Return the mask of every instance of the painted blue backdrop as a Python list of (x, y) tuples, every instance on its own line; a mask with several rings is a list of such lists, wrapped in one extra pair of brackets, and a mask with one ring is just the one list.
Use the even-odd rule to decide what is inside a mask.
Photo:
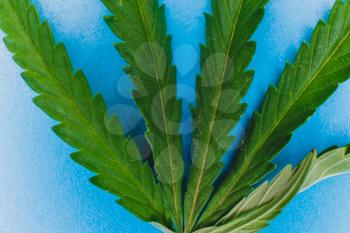
[[(11, 57), (1, 41), (0, 46), (0, 233), (98, 233), (159, 232), (148, 224), (142, 222), (114, 203), (115, 198), (89, 184), (87, 180), (92, 174), (75, 164), (66, 156), (73, 150), (57, 138), (49, 129), (54, 123), (31, 103), (34, 93), (28, 89), (19, 76), (20, 69), (12, 62)], [(104, 95), (112, 111), (117, 112), (128, 130), (139, 129), (133, 132), (139, 134), (142, 130), (142, 124), (130, 98), (129, 91), (132, 87), (122, 71), (123, 61), (113, 48), (112, 43), (116, 40), (102, 20), (102, 16), (109, 13), (98, 0), (34, 0), (44, 18), (48, 18), (58, 39), (65, 42), (76, 68), (81, 67), (87, 74), (94, 91)], [(311, 30), (321, 16), (325, 18), (334, 0), (271, 0), (264, 20), (254, 37), (258, 43), (257, 53), (251, 65), (256, 71), (255, 81), (245, 100), (251, 105), (242, 122), (233, 133), (239, 137), (242, 136), (246, 125), (252, 113), (258, 106), (269, 84), (276, 82), (286, 60), (292, 60), (300, 43), (309, 38)], [(272, 222), (271, 227), (262, 232), (266, 233), (350, 233), (349, 221), (350, 217), (350, 175), (345, 175), (321, 183), (294, 199), (277, 219)], [(202, 15), (203, 11), (210, 11), (209, 0), (163, 0), (167, 7), (169, 31), (173, 36), (174, 60), (178, 68), (180, 88), (179, 96), (193, 102), (194, 77), (198, 71), (199, 43), (204, 43), (204, 20)], [(292, 141), (276, 160), (281, 167), (289, 163), (297, 164), (312, 148), (324, 149), (335, 144), (344, 145), (350, 142), (350, 81), (342, 86), (332, 98), (313, 116), (311, 120), (295, 133)]]

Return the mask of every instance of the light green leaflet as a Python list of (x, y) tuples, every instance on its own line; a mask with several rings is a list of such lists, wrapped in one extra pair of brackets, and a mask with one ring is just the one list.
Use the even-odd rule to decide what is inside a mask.
[(215, 233), (222, 233), (227, 232), (236, 233), (249, 232), (249, 233), (258, 231), (267, 225), (268, 221), (278, 214), (283, 206), (287, 204), (290, 199), (296, 194), (306, 178), (309, 170), (315, 159), (315, 155), (311, 154), (295, 171), (289, 165), (270, 183), (265, 183), (260, 186), (249, 196), (236, 205), (234, 209), (230, 213), (220, 220), (220, 222), (215, 226), (197, 231), (197, 233)]
[(249, 196), (236, 205), (233, 209), (214, 226), (196, 231), (195, 233), (247, 233), (257, 232), (268, 225), (268, 222), (281, 212), (283, 207), (299, 192), (324, 179), (344, 173), (345, 171), (349, 172), (350, 166), (350, 154), (346, 154), (348, 148), (340, 148), (329, 151), (317, 158), (317, 152), (312, 152), (294, 171), (291, 166), (287, 166), (271, 183), (266, 182), (261, 185)]
[(254, 72), (246, 70), (255, 52), (255, 43), (249, 40), (263, 17), (266, 0), (212, 0), (213, 15), (206, 15), (207, 25), (207, 46), (202, 48), (202, 74), (197, 80), (197, 90), (198, 96), (197, 105), (193, 110), (193, 145), (194, 149), (193, 158), (184, 204), (186, 232), (190, 232), (200, 213), (207, 202), (213, 190), (213, 183), (218, 177), (223, 166), (220, 159), (232, 143), (233, 139), (229, 134), (239, 120), (241, 115), (246, 110), (246, 105), (241, 103), (241, 99), (245, 94), (251, 82)]
[(181, 186), (184, 169), (182, 157), (182, 139), (178, 132), (182, 114), (182, 102), (176, 99), (176, 69), (172, 65), (171, 38), (166, 35), (166, 29), (165, 10), (163, 5), (159, 7), (158, 0), (142, 0), (124, 1), (120, 3), (114, 0), (102, 0), (114, 15), (106, 18), (106, 21), (112, 30), (123, 42), (115, 45), (119, 52), (128, 63), (126, 70), (136, 87), (136, 89), (133, 93), (134, 98), (145, 119), (148, 131), (147, 138), (151, 146), (156, 169), (166, 197), (165, 201), (172, 213), (172, 216), (178, 229), (182, 229), (182, 200), (181, 196), (182, 190)]
[(157, 184), (152, 171), (148, 164), (142, 164), (140, 154), (132, 139), (124, 137), (122, 129), (116, 117), (105, 120), (106, 107), (100, 95), (93, 97), (82, 72), (73, 73), (70, 61), (63, 44), (55, 45), (52, 33), (47, 23), (41, 23), (34, 6), (29, 4), (29, 0), (0, 0), (0, 28), (6, 33), (5, 42), (9, 50), (14, 53), (14, 59), (24, 70), (22, 76), (27, 84), (40, 95), (34, 99), (34, 103), (60, 124), (54, 127), (55, 133), (68, 143), (79, 151), (71, 155), (74, 160), (98, 174), (91, 181), (96, 185), (120, 197), (119, 203), (145, 221), (154, 221), (171, 227), (169, 218), (165, 215), (166, 211), (163, 202), (161, 187)]
[(310, 44), (303, 43), (293, 65), (288, 62), (277, 87), (271, 86), (266, 96), (261, 110), (255, 114), (250, 132), (246, 138), (244, 144), (236, 158), (234, 165), (225, 181), (221, 185), (208, 206), (208, 211), (202, 216), (210, 222), (218, 219), (216, 218), (226, 212), (236, 204), (236, 200), (242, 196), (241, 191), (261, 180), (274, 167), (271, 161), (274, 157), (289, 141), (293, 131), (305, 122), (315, 111), (337, 88), (339, 84), (347, 80), (350, 74), (350, 1), (344, 3), (337, 1), (329, 17), (328, 23), (320, 21), (313, 34)]
[(350, 1), (337, 1), (326, 23), (321, 21), (315, 29), (310, 44), (303, 44), (293, 65), (288, 62), (277, 87), (271, 86), (260, 110), (254, 115), (250, 132), (245, 139), (232, 167), (216, 190), (212, 187), (222, 171), (221, 158), (228, 149), (233, 140), (228, 134), (235, 127), (246, 107), (241, 101), (251, 83), (253, 72), (246, 70), (255, 52), (255, 43), (249, 41), (261, 20), (268, 0), (212, 0), (213, 15), (206, 15), (207, 25), (207, 45), (202, 47), (201, 74), (198, 78), (197, 87), (198, 96), (197, 105), (193, 107), (194, 132), (193, 137), (193, 157), (188, 181), (183, 180), (184, 170), (182, 139), (179, 130), (182, 114), (182, 102), (176, 98), (176, 70), (172, 63), (171, 39), (166, 32), (165, 7), (156, 0), (102, 0), (113, 15), (106, 17), (106, 22), (121, 41), (115, 46), (127, 63), (126, 72), (135, 85), (133, 96), (145, 120), (147, 128), (146, 136), (152, 148), (154, 167), (142, 160), (139, 149), (132, 138), (126, 137), (118, 118), (106, 115), (107, 108), (101, 95), (93, 96), (82, 71), (74, 72), (64, 45), (55, 43), (51, 30), (46, 22), (41, 22), (35, 9), (29, 0), (0, 0), (0, 28), (6, 33), (5, 44), (14, 55), (14, 60), (23, 70), (22, 77), (38, 95), (33, 102), (59, 123), (53, 129), (56, 134), (78, 151), (71, 155), (75, 161), (97, 174), (90, 182), (119, 197), (118, 203), (143, 220), (149, 222), (163, 232), (229, 233), (247, 233), (256, 232), (265, 227), (288, 203), (298, 193), (326, 178), (350, 172), (350, 157), (347, 147), (330, 150), (317, 157), (315, 150), (295, 170), (289, 165), (270, 182), (265, 182), (254, 190), (253, 186), (276, 166), (271, 162), (274, 157), (289, 141), (293, 131), (305, 122), (314, 112), (350, 75)]

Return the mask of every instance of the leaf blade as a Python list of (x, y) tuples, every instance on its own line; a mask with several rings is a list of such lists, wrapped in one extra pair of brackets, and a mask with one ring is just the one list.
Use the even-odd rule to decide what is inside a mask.
[(208, 200), (213, 189), (212, 185), (218, 177), (223, 166), (220, 161), (221, 156), (227, 151), (233, 140), (229, 135), (247, 106), (241, 103), (241, 99), (245, 94), (250, 84), (254, 72), (246, 70), (255, 52), (255, 44), (249, 40), (255, 31), (262, 18), (267, 0), (253, 1), (238, 1), (226, 0), (222, 1), (212, 0), (213, 15), (206, 15), (207, 27), (206, 37), (208, 46), (202, 48), (202, 58), (201, 62), (202, 74), (197, 80), (198, 103), (193, 112), (194, 123), (193, 158), (189, 180), (185, 197), (185, 223), (188, 232), (191, 230), (203, 208)]
[(175, 68), (172, 64), (171, 39), (166, 33), (166, 25), (164, 5), (160, 6), (157, 0), (143, 0), (127, 1), (120, 3), (110, 0), (103, 0), (104, 4), (111, 10), (112, 16), (107, 17), (106, 21), (111, 30), (123, 41), (115, 46), (119, 52), (127, 63), (125, 70), (136, 87), (133, 94), (135, 100), (145, 120), (148, 131), (147, 130), (146, 136), (151, 146), (155, 163), (155, 168), (164, 191), (166, 197), (165, 202), (167, 202), (178, 230), (182, 230), (182, 179), (184, 171), (184, 167), (182, 159), (182, 139), (179, 133), (179, 128), (181, 119), (182, 103), (176, 99), (176, 72)]
[[(113, 190), (113, 194), (117, 195), (121, 198), (120, 202), (127, 200), (131, 197), (143, 200), (138, 209), (132, 209), (122, 203), (123, 206), (145, 221), (155, 221), (165, 225), (169, 225), (169, 220), (164, 214), (164, 207), (156, 201), (153, 197), (162, 198), (159, 185), (157, 184), (152, 171), (148, 164), (144, 165), (135, 144), (132, 140), (125, 137), (120, 124), (116, 118), (105, 119), (106, 107), (102, 97), (98, 95), (94, 97), (91, 92), (84, 74), (80, 71), (74, 74), (68, 54), (62, 44), (56, 44), (49, 26), (46, 22), (41, 22), (34, 6), (27, 0), (0, 0), (0, 28), (7, 34), (5, 41), (8, 48), (14, 55), (15, 60), (24, 70), (22, 77), (32, 89), (40, 95), (34, 99), (35, 104), (51, 117), (60, 123), (54, 127), (55, 133), (79, 152), (72, 153), (72, 159), (91, 170), (99, 176), (118, 179), (120, 187), (95, 182), (96, 185), (107, 190)], [(112, 134), (107, 127), (105, 120), (114, 128), (119, 135)], [(151, 181), (145, 186), (141, 178), (145, 176)], [(129, 154), (131, 150), (135, 158), (140, 157), (137, 161)], [(129, 191), (120, 192), (123, 187)], [(148, 213), (146, 215), (144, 209), (148, 209)], [(135, 191), (132, 186), (137, 187)]]
[[(294, 130), (307, 121), (316, 109), (320, 105), (337, 89), (338, 85), (348, 79), (350, 72), (350, 20), (349, 16), (350, 8), (349, 0), (344, 3), (337, 1), (326, 24), (322, 20), (317, 26), (313, 34), (310, 45), (304, 43), (301, 47), (296, 58), (295, 65), (288, 62), (277, 87), (270, 87), (260, 112), (256, 113), (249, 133), (242, 148), (237, 156), (231, 171), (211, 201), (208, 208), (219, 215), (225, 212), (236, 203), (227, 201), (230, 194), (243, 187), (253, 185), (273, 169), (273, 164), (270, 162), (274, 157), (289, 141)], [(260, 174), (252, 172), (256, 167), (267, 166)], [(253, 179), (250, 174), (257, 175)], [(341, 68), (336, 64), (342, 64)]]
[(269, 221), (279, 214), (284, 206), (286, 206), (295, 195), (303, 191), (314, 184), (326, 178), (350, 172), (349, 154), (347, 154), (348, 148), (345, 147), (332, 150), (322, 154), (318, 158), (315, 150), (297, 167), (293, 170), (290, 165), (285, 168), (270, 182), (266, 182), (261, 185), (252, 193), (238, 204), (224, 217), (214, 226), (198, 230), (196, 233), (203, 233), (210, 232), (221, 233), (230, 232), (234, 233), (243, 232), (257, 232), (267, 226)]

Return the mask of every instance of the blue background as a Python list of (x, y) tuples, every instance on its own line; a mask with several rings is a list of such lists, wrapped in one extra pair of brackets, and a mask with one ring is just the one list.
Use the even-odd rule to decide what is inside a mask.
[[(57, 138), (49, 129), (54, 123), (31, 103), (31, 98), (35, 96), (26, 86), (19, 76), (20, 70), (12, 61), (2, 42), (0, 46), (0, 233), (98, 233), (159, 232), (150, 225), (139, 220), (114, 203), (115, 198), (89, 184), (87, 180), (91, 174), (71, 161), (67, 155), (73, 150)], [(127, 129), (138, 133), (142, 131), (140, 120), (128, 93), (131, 87), (130, 83), (122, 72), (123, 62), (112, 46), (115, 38), (103, 22), (102, 16), (108, 13), (98, 0), (35, 0), (35, 4), (39, 7), (42, 16), (49, 19), (58, 39), (66, 43), (75, 67), (82, 67), (87, 74), (94, 91), (104, 95), (112, 111), (117, 111)], [(269, 84), (277, 81), (287, 59), (293, 60), (298, 47), (303, 40), (308, 40), (311, 31), (320, 17), (325, 18), (334, 0), (271, 0), (264, 20), (254, 37), (258, 44), (257, 53), (251, 65), (256, 71), (255, 80), (245, 100), (250, 106), (241, 123), (234, 132), (238, 137), (242, 136), (252, 113), (258, 106)], [(264, 233), (350, 233), (349, 221), (350, 217), (350, 175), (343, 175), (323, 182), (296, 197)], [(276, 160), (280, 168), (289, 163), (297, 164), (313, 147), (321, 150), (335, 144), (344, 145), (350, 142), (350, 82), (343, 85), (329, 101), (321, 107), (311, 120), (295, 133), (292, 141)], [(194, 75), (198, 72), (198, 44), (204, 42), (204, 20), (202, 15), (203, 11), (210, 11), (209, 0), (164, 0), (167, 8), (169, 31), (173, 36), (174, 59), (179, 71), (179, 96), (193, 102)]]

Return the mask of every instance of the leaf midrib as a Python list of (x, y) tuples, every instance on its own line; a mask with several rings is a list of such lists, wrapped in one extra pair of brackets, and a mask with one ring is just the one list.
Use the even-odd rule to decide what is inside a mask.
[[(77, 104), (73, 101), (72, 101), (71, 97), (57, 80), (56, 78), (53, 78), (53, 80), (56, 84), (61, 90), (64, 96), (70, 103), (74, 108), (81, 118), (86, 124), (86, 125), (90, 132), (91, 133), (98, 139), (112, 156), (118, 156), (113, 151), (108, 145), (102, 137), (100, 137), (95, 128), (91, 127), (91, 122), (90, 122), (85, 118)], [(34, 49), (36, 50), (37, 54), (39, 54), (39, 58), (43, 63), (46, 67), (46, 71), (53, 77), (57, 76), (53, 75), (49, 65), (48, 65), (46, 61), (42, 56), (34, 42), (31, 37), (27, 35), (27, 31), (25, 28), (24, 24), (21, 19), (17, 14), (17, 12), (15, 8), (12, 4), (11, 2), (8, 2), (13, 12), (25, 33), (24, 33), (32, 44)], [(145, 190), (144, 190), (143, 186), (138, 183), (140, 182), (136, 182), (136, 183), (140, 188), (141, 192), (147, 197), (152, 205), (151, 207), (158, 213), (161, 218), (162, 215), (153, 204), (155, 200), (151, 200), (149, 196)], [(119, 170), (120, 168), (131, 177), (134, 177), (133, 173), (127, 169), (123, 166), (118, 166)], [(112, 157), (110, 160), (118, 164), (120, 163)], [(39, 26), (41, 26), (41, 23), (39, 23)], [(91, 101), (90, 104), (92, 104)]]
[(163, 93), (161, 86), (160, 80), (161, 78), (158, 70), (159, 68), (156, 62), (155, 53), (155, 52), (151, 43), (152, 43), (150, 34), (147, 22), (146, 21), (142, 5), (139, 0), (137, 0), (138, 5), (140, 12), (141, 17), (146, 34), (148, 42), (149, 47), (151, 52), (152, 60), (155, 69), (156, 75), (157, 86), (158, 86), (160, 100), (163, 118), (163, 123), (165, 131), (166, 136), (168, 153), (169, 157), (169, 163), (171, 171), (172, 181), (171, 187), (172, 187), (174, 207), (175, 208), (176, 216), (175, 216), (179, 228), (180, 226), (181, 228), (181, 222), (179, 218), (180, 214), (179, 213), (177, 195), (178, 195), (178, 191), (176, 185), (176, 179), (174, 173), (174, 167), (172, 163), (174, 156), (172, 153), (171, 146), (171, 142), (169, 134), (169, 127), (166, 120), (166, 116), (165, 109)]
[[(257, 144), (257, 145), (249, 157), (254, 156), (249, 160), (245, 160), (243, 166), (243, 170), (241, 169), (237, 175), (238, 175), (234, 181), (234, 182), (230, 183), (230, 187), (234, 188), (234, 185), (239, 181), (241, 176), (244, 175), (245, 171), (249, 168), (250, 161), (251, 161), (255, 158), (256, 154), (259, 150), (269, 138), (277, 127), (278, 125), (284, 118), (288, 113), (289, 111), (304, 93), (304, 92), (322, 71), (337, 52), (350, 35), (350, 31), (348, 31), (345, 35), (344, 37), (335, 48), (334, 50), (317, 71), (310, 80), (306, 83), (305, 88), (304, 88), (297, 94), (295, 99), (288, 106), (284, 112), (273, 127), (272, 127), (261, 141), (262, 142)], [(216, 206), (220, 206), (225, 200), (226, 198), (232, 190), (233, 189), (229, 189), (223, 196), (223, 197), (220, 201)]]
[(194, 199), (190, 213), (189, 221), (188, 221), (192, 226), (193, 217), (195, 209), (197, 205), (198, 197), (200, 191), (200, 187), (202, 183), (204, 175), (204, 170), (208, 157), (209, 149), (209, 145), (212, 137), (212, 133), (215, 124), (218, 111), (218, 107), (220, 100), (221, 96), (222, 84), (225, 77), (229, 60), (229, 53), (231, 49), (233, 40), (235, 35), (238, 22), (243, 4), (243, 0), (240, 3), (239, 9), (238, 9), (233, 28), (232, 29), (228, 48), (227, 49), (226, 58), (223, 73), (222, 75), (220, 84), (217, 97), (216, 98), (214, 107), (215, 111), (209, 128), (209, 132), (208, 142), (205, 150), (204, 157), (200, 171), (200, 175), (198, 180), (194, 194)]

